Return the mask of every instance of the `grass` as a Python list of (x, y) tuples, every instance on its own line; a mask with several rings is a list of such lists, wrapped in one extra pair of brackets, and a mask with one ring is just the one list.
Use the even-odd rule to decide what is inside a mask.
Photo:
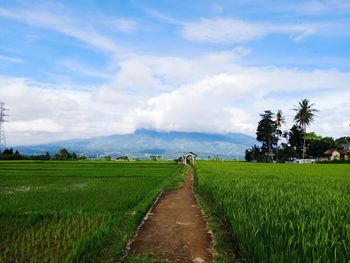
[(350, 258), (350, 165), (303, 165), (265, 164), (230, 162), (196, 162), (196, 173), (198, 182), (197, 191), (211, 202), (217, 215), (221, 215), (222, 219), (228, 222), (228, 230), (235, 235), (245, 259), (249, 262), (348, 262)]
[(0, 262), (16, 261), (21, 262), (72, 262), (93, 261), (97, 259), (102, 262), (117, 261), (121, 255), (126, 243), (161, 190), (167, 187), (174, 187), (181, 179), (182, 168), (169, 162), (138, 162), (130, 163), (96, 162), (16, 161), (0, 162)]
[(207, 216), (208, 223), (208, 227), (212, 233), (214, 249), (214, 263), (236, 263), (243, 262), (242, 257), (237, 240), (235, 238), (233, 233), (229, 229), (229, 224), (224, 216), (218, 213), (213, 202), (203, 194), (197, 194), (200, 192), (198, 188), (198, 178), (196, 175), (194, 178), (194, 189), (199, 204), (201, 208)]

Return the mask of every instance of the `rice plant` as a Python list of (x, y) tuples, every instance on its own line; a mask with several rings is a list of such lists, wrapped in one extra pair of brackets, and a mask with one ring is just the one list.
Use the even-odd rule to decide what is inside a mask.
[(350, 165), (297, 165), (242, 163), (238, 162), (197, 162), (196, 167), (196, 172), (198, 179), (198, 191), (212, 202), (215, 210), (229, 222), (229, 230), (235, 234), (245, 258), (250, 262), (350, 262)]

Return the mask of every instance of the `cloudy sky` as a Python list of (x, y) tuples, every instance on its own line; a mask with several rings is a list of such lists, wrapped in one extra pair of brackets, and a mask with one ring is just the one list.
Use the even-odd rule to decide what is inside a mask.
[(9, 145), (34, 144), (65, 139), (130, 133), (139, 128), (145, 128), (163, 131), (198, 131), (218, 133), (241, 132), (254, 136), (259, 114), (266, 109), (274, 111), (282, 109), (291, 125), (294, 112), (290, 109), (305, 97), (312, 101), (320, 111), (315, 122), (309, 129), (323, 136), (338, 136), (350, 135), (350, 3), (346, 0), (308, 0), (304, 1), (260, 0), (177, 1), (173, 0), (153, 1), (120, 0), (112, 1), (26, 1), (0, 0), (0, 100), (6, 103), (11, 115), (6, 125), (7, 141)]

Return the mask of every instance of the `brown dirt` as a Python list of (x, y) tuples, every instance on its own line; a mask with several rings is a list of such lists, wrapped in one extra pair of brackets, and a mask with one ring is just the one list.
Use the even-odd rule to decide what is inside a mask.
[(141, 227), (135, 239), (131, 244), (129, 255), (151, 255), (166, 261), (167, 262), (177, 262), (181, 263), (194, 262), (212, 262), (212, 237), (208, 231), (207, 227), (207, 223), (197, 202), (192, 190), (192, 185), (193, 175), (191, 170), (184, 183), (178, 190), (164, 192), (153, 208), (147, 219)]

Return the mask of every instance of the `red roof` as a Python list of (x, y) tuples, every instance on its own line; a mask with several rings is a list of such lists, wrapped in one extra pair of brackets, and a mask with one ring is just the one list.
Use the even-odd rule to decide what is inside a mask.
[(328, 150), (323, 153), (326, 155), (330, 155), (335, 151), (333, 150)]
[(323, 153), (326, 155), (332, 155), (334, 151), (338, 151), (341, 155), (346, 155), (347, 153), (347, 151), (345, 150), (328, 150)]

